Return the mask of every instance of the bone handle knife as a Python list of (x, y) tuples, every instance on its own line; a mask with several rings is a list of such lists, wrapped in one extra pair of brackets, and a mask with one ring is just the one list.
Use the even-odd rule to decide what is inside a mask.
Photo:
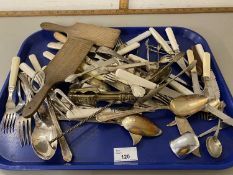
[(136, 42), (139, 42), (144, 39), (150, 36), (151, 34), (151, 32), (150, 31), (146, 31), (142, 33), (133, 38), (126, 42), (127, 45), (130, 45)]
[[(171, 45), (173, 50), (176, 54), (180, 52), (179, 47), (179, 46), (176, 39), (173, 31), (171, 27), (167, 27), (165, 30)], [(177, 63), (182, 70), (186, 69), (186, 65), (183, 56), (181, 59), (177, 61)], [(189, 77), (189, 73), (187, 72), (186, 73)]]
[[(192, 80), (193, 90), (195, 94), (200, 94), (202, 93), (201, 90), (199, 82), (198, 77), (196, 66), (191, 70), (191, 76)], [(187, 50), (187, 55), (189, 64), (191, 64), (194, 60), (194, 55), (192, 50)]]
[(117, 51), (117, 54), (122, 55), (124, 55), (135, 49), (136, 49), (141, 46), (140, 45), (138, 42), (136, 42), (132, 43), (132, 44), (125, 47)]
[(149, 30), (150, 31), (152, 35), (159, 44), (161, 44), (162, 48), (169, 54), (173, 54), (173, 52), (171, 48), (167, 43), (162, 37), (154, 28), (150, 27)]

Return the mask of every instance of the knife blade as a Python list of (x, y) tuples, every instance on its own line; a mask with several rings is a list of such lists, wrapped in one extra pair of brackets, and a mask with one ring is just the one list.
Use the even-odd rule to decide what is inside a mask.
[(223, 120), (223, 122), (229, 125), (233, 126), (233, 118), (232, 118), (221, 111), (217, 109), (216, 108), (211, 106), (212, 105), (207, 104), (205, 107), (205, 110), (211, 113), (217, 117)]

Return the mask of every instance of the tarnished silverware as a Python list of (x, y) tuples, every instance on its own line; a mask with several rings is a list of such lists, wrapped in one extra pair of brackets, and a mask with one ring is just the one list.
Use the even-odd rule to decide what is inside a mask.
[(55, 154), (57, 147), (57, 141), (56, 139), (53, 143), (49, 143), (50, 140), (56, 137), (57, 137), (57, 131), (52, 121), (50, 116), (48, 116), (48, 110), (45, 105), (41, 105), (43, 106), (39, 108), (39, 113), (35, 113), (34, 118), (35, 122), (35, 126), (32, 133), (31, 138), (32, 136), (32, 147), (38, 157), (44, 160), (48, 160), (52, 158)]
[(218, 138), (220, 127), (221, 120), (219, 118), (217, 129), (215, 132), (214, 136), (209, 136), (206, 140), (206, 146), (208, 151), (211, 156), (211, 157), (215, 158), (219, 158), (221, 156), (223, 148), (222, 149), (222, 145), (219, 139)]
[(15, 122), (16, 119), (18, 115), (16, 111), (17, 111), (15, 103), (13, 100), (13, 93), (14, 93), (17, 80), (18, 73), (20, 61), (20, 58), (18, 57), (13, 57), (12, 59), (10, 76), (9, 80), (8, 91), (8, 98), (6, 104), (6, 110), (1, 121), (1, 129), (4, 133), (8, 133), (14, 132)]
[[(196, 65), (196, 61), (193, 61), (191, 65), (187, 66), (186, 70), (181, 71), (180, 73), (176, 75), (176, 76), (165, 83), (159, 86), (159, 87), (149, 91), (145, 96), (137, 100), (139, 101), (136, 102), (141, 103), (142, 103), (151, 98), (156, 94), (161, 91), (162, 93), (162, 89), (168, 85), (169, 84), (177, 78), (175, 77), (178, 77), (184, 73), (185, 71), (189, 71), (190, 70)], [(179, 57), (183, 55), (182, 53), (181, 55), (177, 56)]]
[[(176, 115), (175, 120), (177, 124), (178, 129), (181, 135), (186, 134), (184, 133), (189, 132), (195, 134), (195, 133), (190, 124), (188, 120), (186, 119), (188, 118), (182, 118), (177, 116)], [(193, 151), (192, 150), (192, 154), (198, 157), (201, 157), (200, 150), (201, 149), (197, 148)]]
[(68, 96), (71, 100), (72, 101), (77, 105), (91, 105), (95, 106), (98, 101), (112, 101), (129, 102), (134, 102), (136, 99), (132, 94), (128, 93), (122, 93), (116, 92), (118, 93), (111, 92), (113, 93), (109, 93), (91, 94), (75, 94), (69, 93)]
[(177, 97), (177, 98), (172, 100), (170, 104), (170, 110), (178, 116), (182, 116), (183, 117), (194, 114), (202, 110), (204, 107), (208, 102), (208, 98), (205, 97), (197, 94), (193, 94), (195, 95), (189, 95)]
[(142, 115), (135, 114), (126, 117), (116, 122), (119, 122), (121, 126), (122, 126), (131, 133), (138, 135), (150, 137), (158, 136), (162, 134), (162, 130), (159, 128), (153, 123), (148, 119), (145, 117), (140, 116)]
[(185, 133), (179, 137), (175, 139), (170, 142), (170, 147), (175, 155), (179, 158), (184, 158), (189, 154), (191, 153), (198, 148), (199, 148), (200, 144), (198, 139), (196, 135), (192, 133), (188, 132)]
[(71, 132), (75, 129), (77, 128), (89, 120), (95, 118), (96, 116), (97, 115), (104, 111), (106, 109), (113, 105), (115, 102), (111, 102), (113, 103), (110, 103), (107, 105), (101, 108), (97, 111), (88, 117), (84, 119), (78, 123), (67, 130), (65, 131), (61, 134), (54, 138), (49, 141), (50, 145), (52, 146), (53, 143), (62, 137)]
[[(62, 154), (64, 161), (69, 162), (72, 160), (72, 153), (68, 144), (65, 137), (64, 136), (62, 137), (58, 140), (59, 142), (59, 146), (60, 144)], [(49, 98), (46, 100), (48, 107), (48, 111), (50, 115), (52, 122), (57, 132), (57, 136), (58, 135), (62, 134), (62, 131), (58, 122), (57, 119), (56, 115), (51, 102)]]
[(141, 108), (136, 108), (125, 111), (121, 111), (114, 113), (114, 115), (111, 114), (113, 113), (108, 113), (100, 114), (96, 116), (96, 120), (100, 122), (106, 122), (106, 121), (119, 119), (127, 116), (140, 113), (145, 112), (153, 111), (157, 109), (169, 109), (169, 107), (167, 106), (162, 105), (158, 105), (156, 106)]
[[(180, 52), (179, 46), (176, 40), (175, 36), (171, 27), (167, 27), (165, 30), (169, 40), (172, 48), (175, 54), (181, 53)], [(177, 63), (183, 71), (184, 70), (186, 69), (186, 65), (184, 59), (184, 57), (181, 58), (181, 59), (177, 61)], [(188, 74), (190, 73), (186, 72), (187, 75), (190, 75)]]

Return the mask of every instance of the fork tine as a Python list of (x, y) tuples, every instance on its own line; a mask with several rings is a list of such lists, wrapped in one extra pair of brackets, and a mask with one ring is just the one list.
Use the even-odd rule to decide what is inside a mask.
[(4, 114), (4, 115), (1, 122), (1, 131), (5, 130), (4, 129), (5, 122), (6, 120), (6, 115), (8, 114)]
[(18, 133), (17, 131), (20, 142), (21, 147), (25, 146), (23, 144), (22, 128), (22, 121), (21, 123), (20, 118), (18, 122), (17, 120), (17, 129)]
[(7, 135), (8, 131), (9, 122), (11, 115), (12, 114), (7, 114), (6, 119), (4, 126), (4, 133), (6, 133)]
[(16, 119), (18, 115), (17, 114), (16, 112), (14, 115), (14, 118), (12, 124), (12, 132), (14, 132), (15, 131)]
[(28, 142), (30, 146), (31, 144), (31, 119), (28, 119), (28, 123), (29, 127), (28, 125), (29, 130), (28, 128), (29, 141), (30, 142)]

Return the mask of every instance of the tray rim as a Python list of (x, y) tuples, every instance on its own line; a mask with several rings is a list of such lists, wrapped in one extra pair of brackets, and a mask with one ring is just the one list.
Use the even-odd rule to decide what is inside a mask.
[[(17, 165), (11, 165), (6, 163), (6, 164), (0, 162), (0, 169), (9, 170), (66, 170), (221, 170), (229, 168), (233, 166), (233, 160), (232, 160), (225, 163), (219, 162), (215, 164), (187, 164), (181, 163), (167, 164), (163, 163), (149, 164), (148, 165), (140, 164), (131, 165), (127, 164), (117, 165), (113, 163), (111, 164), (104, 164), (104, 163), (96, 165), (97, 164), (82, 164), (84, 163), (72, 165), (68, 163), (53, 165), (31, 165), (27, 164), (21, 165), (21, 162)], [(233, 103), (233, 97), (221, 72), (214, 56), (210, 48), (208, 43), (204, 37), (191, 29), (185, 27), (175, 26), (156, 26), (154, 27), (163, 28), (170, 27), (188, 31), (200, 37), (205, 44), (205, 50), (208, 50), (213, 58), (212, 63), (219, 74), (218, 75), (221, 80), (221, 84), (226, 91), (224, 92), (232, 98), (231, 103)], [(39, 33), (44, 30), (39, 30), (32, 33), (23, 41), (17, 54), (18, 56), (24, 48), (25, 43), (27, 42), (30, 37)], [(121, 26), (123, 27), (114, 27), (112, 28), (125, 29), (135, 29), (133, 28), (141, 29), (145, 29), (151, 26), (139, 26), (127, 27)], [(2, 96), (4, 91), (7, 87), (9, 79), (9, 72), (4, 83), (0, 92), (0, 97)]]

